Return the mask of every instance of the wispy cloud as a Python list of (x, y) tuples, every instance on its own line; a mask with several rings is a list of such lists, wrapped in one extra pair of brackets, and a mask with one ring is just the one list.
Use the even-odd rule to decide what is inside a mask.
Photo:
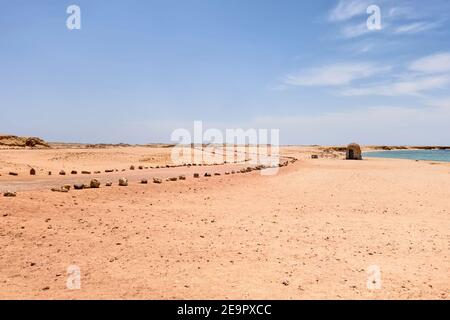
[(431, 31), (429, 30), (435, 29), (440, 26), (440, 24), (436, 22), (432, 22), (420, 21), (422, 22), (417, 22), (403, 25), (399, 26), (394, 29), (394, 33), (399, 34), (415, 34), (426, 31)]
[(329, 86), (339, 87), (339, 93), (344, 96), (366, 96), (370, 95), (387, 96), (421, 96), (429, 91), (449, 88), (450, 82), (450, 53), (445, 52), (434, 54), (417, 59), (409, 63), (395, 66), (396, 73), (392, 72), (394, 68), (390, 66), (384, 66), (373, 63), (346, 63), (330, 65), (306, 69), (294, 74), (290, 74), (284, 77), (283, 85), (302, 86), (316, 86), (320, 87)]
[(411, 63), (409, 67), (410, 70), (419, 72), (428, 73), (439, 73), (450, 72), (450, 53), (447, 52), (443, 53), (438, 53), (427, 56), (419, 59)]
[(361, 36), (371, 32), (368, 28), (366, 23), (365, 22), (360, 24), (354, 25), (347, 25), (341, 28), (340, 30), (342, 35), (346, 38), (353, 38)]
[(365, 96), (369, 95), (388, 96), (420, 96), (425, 92), (431, 90), (444, 88), (450, 84), (450, 76), (446, 75), (440, 76), (431, 76), (421, 77), (407, 81), (391, 81), (381, 84), (375, 84), (369, 85), (362, 87), (345, 89), (340, 93), (345, 96)]
[[(414, 2), (397, 1), (393, 6), (393, 2), (381, 0), (375, 2), (368, 0), (339, 0), (329, 13), (328, 17), (328, 21), (334, 24), (340, 24), (338, 31), (342, 37), (350, 39), (371, 34), (365, 23), (368, 17), (366, 9), (371, 5), (378, 5), (381, 9), (381, 26), (384, 34), (397, 35), (414, 35), (441, 28), (450, 18), (448, 12), (450, 5), (443, 2), (438, 2), (432, 6), (425, 6), (418, 9)], [(377, 30), (372, 33), (378, 33), (382, 30)]]
[(371, 2), (367, 0), (340, 0), (337, 5), (333, 8), (329, 14), (329, 20), (334, 22), (339, 21), (344, 21), (352, 18), (359, 15), (365, 14), (368, 6), (371, 5)]
[(314, 68), (306, 69), (294, 74), (290, 74), (284, 77), (284, 83), (287, 84), (297, 86), (340, 86), (349, 84), (354, 80), (366, 78), (386, 71), (387, 68), (368, 63), (345, 63), (343, 64), (337, 64)]

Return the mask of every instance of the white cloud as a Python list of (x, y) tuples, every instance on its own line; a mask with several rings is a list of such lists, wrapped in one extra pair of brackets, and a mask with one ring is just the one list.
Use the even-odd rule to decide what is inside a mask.
[(333, 8), (329, 15), (329, 21), (344, 21), (352, 18), (358, 15), (365, 14), (367, 9), (372, 3), (367, 0), (340, 0), (337, 5), (337, 6)]
[(295, 74), (288, 75), (283, 79), (286, 84), (297, 86), (337, 86), (348, 85), (353, 81), (359, 79), (370, 77), (386, 71), (387, 67), (381, 67), (367, 63), (347, 63), (343, 64), (339, 64), (324, 66), (323, 67), (307, 69)]
[(354, 38), (368, 33), (372, 31), (368, 29), (366, 22), (356, 25), (348, 25), (341, 28), (341, 34), (346, 38)]
[(435, 89), (441, 89), (447, 87), (450, 83), (450, 76), (446, 75), (440, 76), (430, 76), (413, 78), (407, 81), (400, 81), (371, 85), (363, 87), (346, 89), (341, 92), (342, 95), (349, 96), (363, 96), (367, 95), (390, 96), (417, 96), (422, 94), (423, 92)]
[(435, 73), (450, 72), (450, 53), (438, 53), (436, 54), (430, 55), (417, 60), (410, 64), (409, 69), (413, 71), (421, 72), (426, 73)]
[(437, 28), (439, 25), (439, 23), (433, 22), (427, 22), (423, 21), (421, 22), (417, 22), (404, 25), (397, 27), (394, 31), (394, 33), (399, 34), (414, 34), (422, 32), (431, 30)]
[(364, 144), (405, 145), (444, 145), (448, 144), (447, 138), (450, 134), (450, 127), (447, 122), (450, 117), (450, 109), (436, 108), (424, 108), (397, 106), (379, 106), (375, 107), (365, 107), (360, 109), (346, 110), (315, 115), (282, 117), (270, 116), (254, 119), (253, 127), (270, 128), (279, 128), (281, 142), (287, 144), (312, 144), (331, 145), (344, 144), (355, 141)]

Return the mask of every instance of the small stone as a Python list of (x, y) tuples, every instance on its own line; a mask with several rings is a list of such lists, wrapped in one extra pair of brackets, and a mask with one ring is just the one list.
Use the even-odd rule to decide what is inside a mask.
[(70, 190), (65, 189), (62, 187), (58, 188), (51, 188), (51, 191), (54, 192), (59, 192), (66, 193)]
[(146, 179), (141, 179), (141, 184), (147, 184), (148, 182), (148, 180)]
[(131, 165), (130, 168), (130, 170), (135, 170), (135, 166), (133, 165)]
[(16, 197), (16, 192), (13, 192), (7, 191), (3, 193), (3, 196), (6, 197)]
[(125, 178), (120, 178), (119, 181), (119, 186), (128, 186), (128, 180)]
[(76, 190), (80, 190), (84, 188), (84, 185), (82, 184), (74, 184), (74, 189)]
[(77, 173), (77, 171), (76, 170), (72, 170), (71, 173), (72, 175), (76, 175)]
[(48, 175), (51, 176), (52, 174), (52, 172), (50, 171), (48, 171)]
[(36, 170), (33, 168), (31, 168), (30, 171), (30, 175), (36, 175)]
[(199, 178), (200, 174), (199, 176), (199, 173), (194, 173), (193, 177), (195, 178)]
[(100, 181), (96, 179), (92, 179), (90, 182), (90, 187), (93, 188), (99, 188), (101, 183), (100, 182)]
[(71, 186), (69, 185), (65, 185), (61, 187), (69, 191), (71, 188)]
[(94, 171), (94, 174), (100, 174), (102, 172), (100, 171)]
[(139, 170), (143, 170), (143, 166), (139, 166), (138, 168)]
[(177, 178), (180, 180), (186, 180), (186, 176), (185, 175), (181, 175)]
[(170, 177), (165, 180), (169, 181), (176, 181), (179, 179), (176, 177)]
[(104, 171), (107, 173), (110, 173), (115, 171), (112, 169), (108, 169)]
[(153, 178), (153, 183), (160, 184), (162, 183), (162, 180), (159, 178)]
[(112, 182), (106, 182), (105, 186), (108, 187), (112, 186)]
[(91, 172), (89, 171), (83, 171), (80, 173), (85, 174), (91, 174)]
[(222, 174), (218, 173), (213, 174), (216, 176), (220, 176)]
[(63, 170), (62, 169), (59, 173), (59, 175), (66, 175), (66, 172)]
[(18, 176), (18, 173), (14, 172), (9, 172), (9, 175), (16, 176)]
[(205, 172), (204, 177), (211, 177), (211, 174), (210, 173), (206, 173)]
[(312, 156), (311, 154), (311, 159), (318, 159), (319, 158), (318, 155), (313, 154)]

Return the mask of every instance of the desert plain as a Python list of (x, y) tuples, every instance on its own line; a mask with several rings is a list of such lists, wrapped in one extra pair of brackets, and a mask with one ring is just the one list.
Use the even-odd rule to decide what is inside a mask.
[[(450, 164), (438, 162), (366, 158), (362, 161), (344, 161), (344, 153), (317, 146), (281, 146), (281, 156), (298, 159), (267, 177), (256, 170), (247, 173), (225, 174), (246, 167), (245, 163), (171, 167), (171, 148), (167, 146), (109, 146), (97, 147), (58, 145), (51, 148), (4, 148), (0, 150), (0, 192), (17, 192), (15, 197), (0, 196), (0, 299), (398, 299), (450, 299)], [(94, 178), (101, 182), (101, 188), (53, 192), (49, 189), (66, 184), (87, 183)], [(68, 289), (68, 266), (80, 267), (80, 289)], [(377, 266), (380, 271), (379, 288), (369, 288), (371, 266)], [(130, 180), (127, 187), (118, 186), (117, 182), (122, 176)], [(185, 175), (187, 180), (165, 181), (167, 177)], [(154, 176), (163, 179), (161, 184), (152, 183)], [(36, 169), (36, 175), (30, 176), (30, 168)], [(106, 181), (114, 182), (110, 188), (105, 186)], [(139, 183), (145, 177), (149, 184)], [(63, 169), (67, 175), (58, 175)], [(92, 173), (83, 175), (83, 169)], [(319, 159), (310, 158), (315, 153)]]

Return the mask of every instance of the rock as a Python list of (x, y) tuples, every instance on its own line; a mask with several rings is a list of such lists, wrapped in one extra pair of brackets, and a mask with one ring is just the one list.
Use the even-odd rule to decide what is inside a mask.
[(68, 190), (62, 187), (58, 188), (51, 188), (51, 191), (54, 192), (61, 192), (66, 193), (70, 190)]
[(112, 186), (112, 182), (106, 182), (105, 186), (108, 187)]
[(162, 183), (162, 180), (159, 178), (153, 178), (153, 183), (160, 184)]
[(130, 168), (130, 170), (135, 170), (135, 166), (133, 165), (131, 165)]
[(18, 176), (18, 173), (14, 172), (9, 172), (9, 175), (16, 176)]
[(52, 174), (52, 172), (50, 171), (48, 171), (48, 175), (51, 176)]
[(211, 174), (210, 173), (206, 173), (205, 172), (204, 177), (211, 177)]
[(139, 166), (138, 168), (139, 170), (143, 170), (143, 166)]
[(107, 173), (110, 173), (115, 171), (112, 169), (108, 169), (104, 171)]
[(59, 173), (59, 175), (66, 175), (66, 172), (63, 170), (62, 169)]
[(193, 177), (195, 178), (199, 178), (200, 174), (199, 176), (199, 173), (194, 173)]
[(169, 181), (176, 181), (179, 179), (176, 177), (170, 177), (165, 180)]
[(230, 175), (230, 172), (225, 172), (225, 175)]
[(31, 147), (40, 146), (50, 147), (45, 141), (39, 138), (35, 137), (30, 137), (25, 140), (25, 146)]
[(84, 185), (82, 184), (74, 184), (74, 189), (76, 190), (80, 190), (84, 188)]
[(147, 184), (148, 182), (148, 180), (146, 179), (142, 179), (141, 182), (141, 184)]
[(72, 170), (71, 173), (72, 175), (76, 175), (77, 173), (77, 171), (76, 170)]
[(318, 155), (313, 154), (312, 156), (311, 154), (311, 159), (318, 159), (319, 158)]
[(83, 184), (83, 189), (90, 189), (90, 184)]
[(94, 174), (100, 174), (102, 172), (100, 171), (94, 171)]
[(61, 187), (69, 191), (71, 188), (71, 186), (69, 185), (65, 185)]
[(91, 174), (91, 172), (89, 171), (82, 171), (81, 174)]
[(235, 174), (236, 173), (233, 169), (233, 171), (231, 171), (231, 174)]
[(6, 197), (16, 197), (16, 192), (13, 192), (7, 191), (3, 193), (3, 196)]
[(125, 178), (120, 178), (119, 181), (119, 186), (128, 186), (128, 180)]
[(90, 182), (90, 187), (93, 188), (99, 188), (101, 183), (100, 182), (100, 181), (96, 179), (92, 179)]
[(177, 178), (180, 180), (186, 180), (186, 176), (185, 175), (181, 175)]
[(30, 175), (36, 175), (36, 170), (33, 168), (31, 168), (30, 171)]
[(222, 174), (218, 173), (214, 173), (215, 176), (220, 176)]

